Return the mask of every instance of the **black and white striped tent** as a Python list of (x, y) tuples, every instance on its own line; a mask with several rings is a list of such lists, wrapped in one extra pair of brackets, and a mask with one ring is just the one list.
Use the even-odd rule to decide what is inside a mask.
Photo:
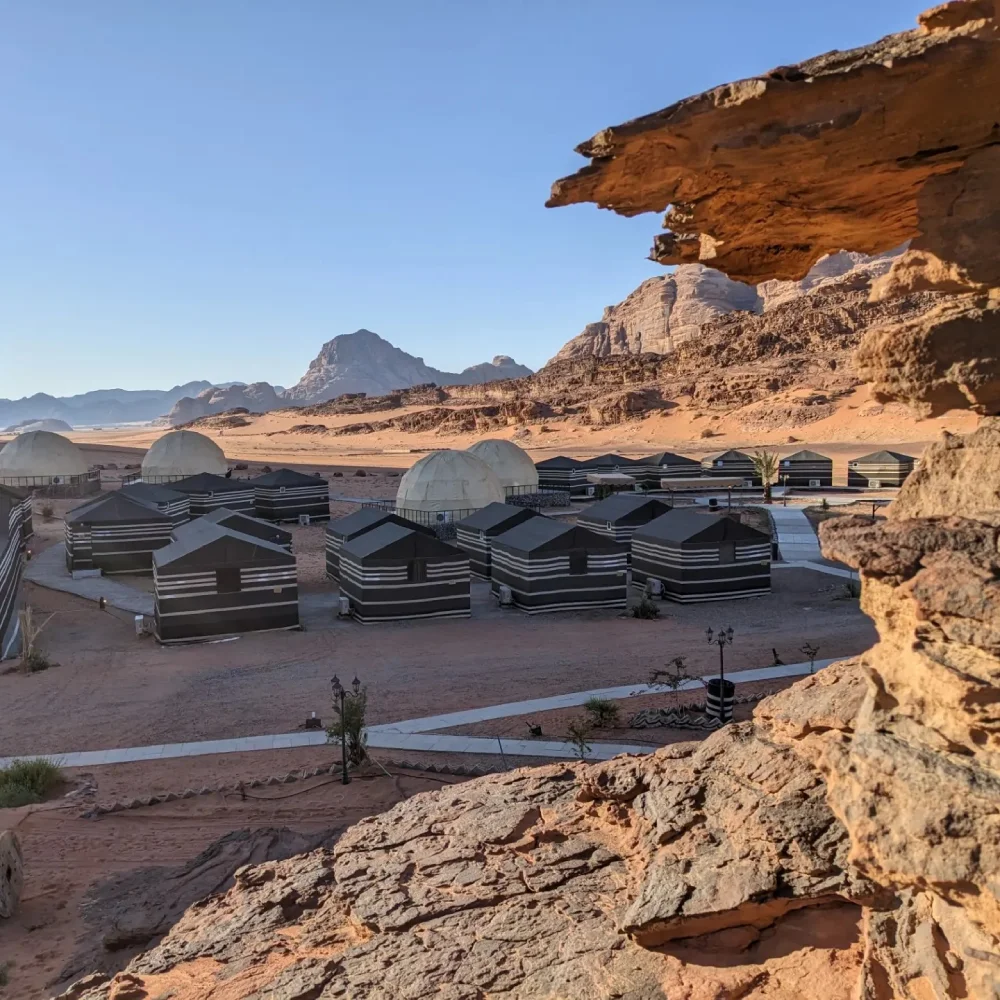
[(312, 476), (285, 468), (259, 476), (251, 481), (254, 489), (256, 516), (274, 522), (297, 521), (304, 515), (312, 521), (324, 521), (330, 518), (328, 481), (317, 476)]
[(383, 524), (390, 523), (417, 530), (433, 537), (438, 537), (432, 527), (414, 522), (388, 511), (374, 508), (363, 508), (349, 515), (330, 521), (327, 526), (325, 536), (326, 574), (329, 579), (339, 580), (340, 550), (346, 541), (365, 533)]
[(662, 500), (633, 493), (619, 493), (606, 498), (585, 509), (577, 518), (578, 525), (598, 534), (604, 535), (616, 541), (628, 545), (635, 530), (671, 509), (671, 505)]
[(659, 489), (661, 478), (697, 478), (704, 475), (702, 464), (697, 460), (667, 452), (662, 452), (640, 459), (639, 464), (642, 468), (640, 481), (649, 489)]
[(456, 524), (456, 544), (469, 555), (471, 572), (478, 577), (489, 578), (491, 573), (491, 546), (494, 538), (522, 522), (541, 515), (531, 509), (502, 503), (492, 503), (467, 517)]
[(389, 522), (346, 540), (339, 552), (340, 593), (349, 600), (352, 615), (363, 624), (408, 619), (469, 617), (471, 611), (469, 558), (463, 551), (417, 528)]
[(32, 518), (33, 494), (31, 490), (7, 486), (0, 484), (0, 531), (5, 524), (9, 532), (14, 533), (16, 520), (18, 526), (16, 530), (20, 533), (22, 549), (33, 535), (33, 522)]
[(752, 457), (735, 449), (720, 454), (705, 462), (705, 468), (711, 476), (730, 478), (742, 478), (748, 486), (762, 486), (762, 481), (755, 469)]
[(569, 492), (571, 496), (585, 495), (587, 486), (586, 475), (582, 461), (564, 456), (558, 456), (535, 463), (535, 468), (538, 473), (540, 489), (557, 489)]
[(809, 450), (802, 450), (779, 460), (778, 483), (792, 487), (829, 487), (833, 485), (833, 459)]
[(291, 552), (293, 539), (291, 532), (272, 523), (226, 508), (218, 508), (194, 521), (190, 521), (175, 528), (173, 538), (178, 539), (183, 538), (188, 525), (193, 525), (203, 521), (213, 523), (251, 537), (269, 542)]
[(152, 483), (142, 482), (137, 482), (123, 486), (120, 491), (124, 494), (156, 507), (162, 513), (170, 517), (175, 525), (184, 523), (190, 519), (190, 496), (164, 486)]
[(70, 511), (65, 517), (65, 541), (66, 565), (69, 572), (98, 569), (104, 574), (147, 573), (152, 569), (152, 552), (170, 543), (174, 525), (170, 518), (151, 505), (124, 494), (120, 490), (107, 493)]
[(557, 611), (596, 608), (625, 608), (627, 601), (627, 546), (581, 527), (558, 522), (554, 519), (543, 516), (525, 521), (492, 540), (492, 592), (501, 597), (501, 587), (509, 587), (513, 606), (532, 614)]
[(199, 517), (221, 507), (253, 515), (255, 509), (254, 488), (250, 480), (235, 480), (209, 473), (202, 473), (170, 483), (170, 489), (189, 496), (191, 518)]
[(636, 531), (632, 539), (632, 584), (652, 592), (651, 580), (661, 581), (663, 598), (683, 603), (717, 601), (770, 593), (771, 542), (768, 535), (727, 516), (683, 508), (670, 511)]
[(201, 519), (197, 522), (181, 527), (185, 535), (153, 554), (156, 637), (163, 643), (191, 641), (247, 632), (293, 629), (299, 627), (298, 590), (295, 557), (282, 547)]
[(887, 450), (882, 450), (848, 462), (848, 486), (867, 488), (900, 487), (915, 467), (916, 459), (911, 456)]
[[(7, 516), (0, 518), (0, 661), (17, 655), (20, 651), (20, 628), (19, 617), (24, 561), (24, 547), (20, 511), (22, 502), (19, 497), (7, 497)], [(0, 496), (0, 504), (5, 500)]]

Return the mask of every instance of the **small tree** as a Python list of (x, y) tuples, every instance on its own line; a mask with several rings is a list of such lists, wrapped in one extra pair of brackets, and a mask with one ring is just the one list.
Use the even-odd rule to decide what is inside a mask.
[(772, 494), (771, 490), (773, 481), (777, 478), (779, 467), (778, 457), (776, 453), (763, 450), (757, 450), (752, 459), (756, 476), (762, 480), (764, 492), (764, 504), (772, 504)]
[(584, 707), (594, 728), (612, 728), (617, 724), (619, 717), (619, 706), (614, 701), (597, 697), (592, 697), (585, 702)]
[(591, 734), (592, 728), (590, 721), (585, 716), (570, 721), (567, 727), (566, 742), (573, 746), (581, 760), (585, 760), (587, 756), (591, 751), (591, 747), (588, 742)]
[(339, 741), (346, 733), (346, 754), (348, 762), (353, 766), (360, 766), (368, 759), (366, 726), (367, 688), (356, 683), (352, 689), (347, 689), (344, 698), (342, 715), (340, 701), (335, 698), (333, 706), (336, 718), (327, 731), (330, 738)]
[(36, 620), (34, 610), (31, 605), (26, 605), (18, 612), (22, 646), (21, 661), (21, 668), (24, 673), (33, 673), (49, 668), (52, 664), (41, 650), (38, 641), (42, 632), (55, 613), (51, 614), (40, 623)]
[(677, 656), (668, 662), (663, 670), (654, 670), (650, 673), (649, 682), (650, 686), (656, 686), (660, 685), (668, 687), (672, 692), (677, 693), (686, 682), (698, 679), (687, 671), (684, 656)]

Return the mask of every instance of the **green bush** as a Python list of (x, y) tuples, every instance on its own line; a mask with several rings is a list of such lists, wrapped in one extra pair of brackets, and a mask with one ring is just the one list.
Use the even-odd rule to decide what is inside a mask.
[(590, 717), (592, 723), (595, 728), (612, 728), (616, 726), (619, 718), (619, 707), (616, 702), (598, 697), (592, 697), (584, 703), (584, 708)]
[(344, 713), (342, 718), (339, 701), (335, 698), (333, 707), (336, 718), (327, 730), (328, 738), (340, 745), (342, 733), (346, 733), (346, 754), (349, 764), (358, 767), (368, 759), (366, 723), (367, 701), (367, 690), (365, 686), (356, 685), (353, 690), (349, 689), (346, 694), (344, 704)]
[(35, 760), (16, 760), (7, 768), (0, 770), (0, 808), (11, 808), (41, 802), (63, 778), (58, 768), (52, 761), (45, 759)]
[(660, 613), (659, 607), (649, 598), (644, 596), (638, 604), (633, 606), (631, 610), (632, 618), (649, 620), (658, 618)]
[(590, 720), (584, 716), (570, 721), (567, 727), (566, 742), (573, 746), (581, 760), (585, 760), (591, 750), (589, 739), (592, 728)]

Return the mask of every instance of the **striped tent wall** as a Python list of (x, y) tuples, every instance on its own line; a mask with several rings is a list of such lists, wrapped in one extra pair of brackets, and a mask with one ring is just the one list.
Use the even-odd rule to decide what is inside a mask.
[(660, 489), (660, 479), (665, 478), (699, 478), (705, 474), (702, 466), (699, 461), (668, 453), (649, 457), (639, 460), (639, 466), (635, 471), (629, 470), (629, 474), (634, 474), (647, 489)]
[(779, 460), (778, 483), (792, 487), (831, 487), (833, 483), (833, 459), (813, 452), (800, 452)]
[(652, 578), (661, 580), (664, 598), (681, 603), (709, 602), (769, 594), (771, 587), (770, 569), (771, 545), (767, 540), (729, 543), (695, 542), (675, 542), (645, 538), (638, 535), (632, 539), (632, 585), (644, 590), (648, 580)]
[(127, 573), (149, 573), (152, 568), (152, 552), (171, 543), (174, 524), (164, 515), (162, 520), (153, 521), (147, 520), (131, 522), (125, 520), (111, 524), (95, 524), (67, 521), (65, 531), (67, 571), (97, 569), (108, 575)]
[(327, 577), (335, 581), (339, 580), (340, 553), (345, 542), (384, 524), (389, 523), (419, 531), (429, 536), (437, 537), (433, 527), (418, 524), (389, 511), (373, 508), (364, 508), (353, 513), (329, 522), (325, 532), (325, 556)]
[[(670, 505), (665, 502), (651, 498), (643, 498), (625, 494), (599, 502), (579, 515), (576, 522), (579, 526), (597, 534), (627, 545), (631, 540), (636, 530), (670, 509)], [(604, 515), (604, 511), (613, 516), (609, 517)]]
[(403, 562), (389, 558), (382, 562), (357, 558), (348, 546), (340, 553), (340, 592), (349, 598), (353, 617), (365, 624), (398, 620), (469, 617), (471, 612), (469, 557), (455, 549), (453, 556), (410, 560)]
[(627, 552), (590, 552), (580, 553), (568, 551), (556, 554), (522, 555), (505, 548), (501, 538), (494, 543), (492, 554), (492, 591), (498, 595), (501, 584), (510, 587), (514, 607), (531, 614), (605, 608), (625, 608), (627, 604)]
[(541, 515), (534, 511), (507, 503), (493, 503), (457, 523), (455, 544), (469, 556), (471, 573), (476, 577), (486, 579), (490, 578), (492, 562), (491, 556), (493, 539), (519, 524)]
[(182, 481), (171, 486), (177, 490), (186, 493), (189, 498), (189, 514), (192, 519), (200, 517), (220, 508), (226, 508), (253, 516), (255, 511), (255, 496), (253, 486), (247, 480), (246, 485), (236, 484), (228, 488), (190, 487), (182, 486)]
[(299, 628), (297, 572), (293, 559), (289, 565), (233, 568), (232, 584), (239, 588), (231, 591), (221, 583), (223, 570), (173, 573), (159, 570), (154, 564), (155, 621), (156, 637), (161, 643), (182, 642), (231, 634)]
[(866, 488), (901, 487), (915, 467), (916, 461), (913, 457), (891, 452), (880, 452), (872, 455), (864, 456), (848, 463), (848, 486)]
[(30, 490), (22, 490), (0, 486), (0, 536), (5, 529), (12, 535), (18, 535), (21, 540), (22, 549), (33, 536), (33, 496)]
[(586, 470), (582, 467), (585, 463), (561, 458), (544, 460), (535, 464), (539, 479), (538, 485), (540, 489), (555, 489), (567, 492), (572, 496), (584, 496), (587, 492)]
[(176, 499), (159, 499), (147, 498), (139, 491), (133, 492), (132, 487), (124, 487), (121, 492), (139, 499), (153, 507), (169, 518), (175, 527), (185, 523), (190, 520), (190, 499), (187, 495), (178, 494)]
[(329, 486), (326, 480), (299, 474), (292, 474), (287, 483), (271, 482), (272, 476), (265, 476), (253, 481), (256, 517), (274, 522), (298, 521), (301, 515), (307, 515), (311, 521), (324, 521), (330, 519)]
[(22, 526), (18, 517), (10, 527), (9, 531), (0, 530), (0, 661), (17, 655), (20, 651), (20, 630), (19, 613), (21, 606), (22, 583), (24, 563), (22, 535)]
[(471, 574), (479, 578), (485, 579), (490, 577), (491, 567), (491, 549), (492, 537), (482, 530), (469, 528), (464, 528), (459, 524), (456, 528), (456, 545), (469, 556)]
[(736, 451), (729, 451), (706, 461), (705, 470), (708, 475), (723, 478), (741, 478), (751, 483), (755, 486), (762, 486), (762, 480), (755, 470), (752, 458), (747, 454)]

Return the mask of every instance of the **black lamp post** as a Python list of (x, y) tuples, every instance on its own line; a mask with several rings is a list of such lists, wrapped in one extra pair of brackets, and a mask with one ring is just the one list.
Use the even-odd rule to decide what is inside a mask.
[[(342, 755), (342, 783), (345, 785), (349, 783), (348, 765), (346, 743), (345, 704), (346, 698), (346, 692), (337, 675), (333, 676), (331, 682), (335, 703), (339, 702), (339, 713), (341, 733)], [(355, 678), (355, 685), (360, 684)]]
[(810, 662), (810, 674), (814, 674), (814, 663), (816, 655), (819, 650), (810, 643), (806, 643), (800, 647), (800, 651), (807, 656)]
[(719, 649), (720, 688), (719, 693), (719, 716), (720, 722), (725, 722), (725, 686), (724, 663), (724, 646), (732, 644), (734, 633), (732, 627), (721, 629), (715, 634), (710, 626), (706, 631), (706, 642), (716, 644)]

